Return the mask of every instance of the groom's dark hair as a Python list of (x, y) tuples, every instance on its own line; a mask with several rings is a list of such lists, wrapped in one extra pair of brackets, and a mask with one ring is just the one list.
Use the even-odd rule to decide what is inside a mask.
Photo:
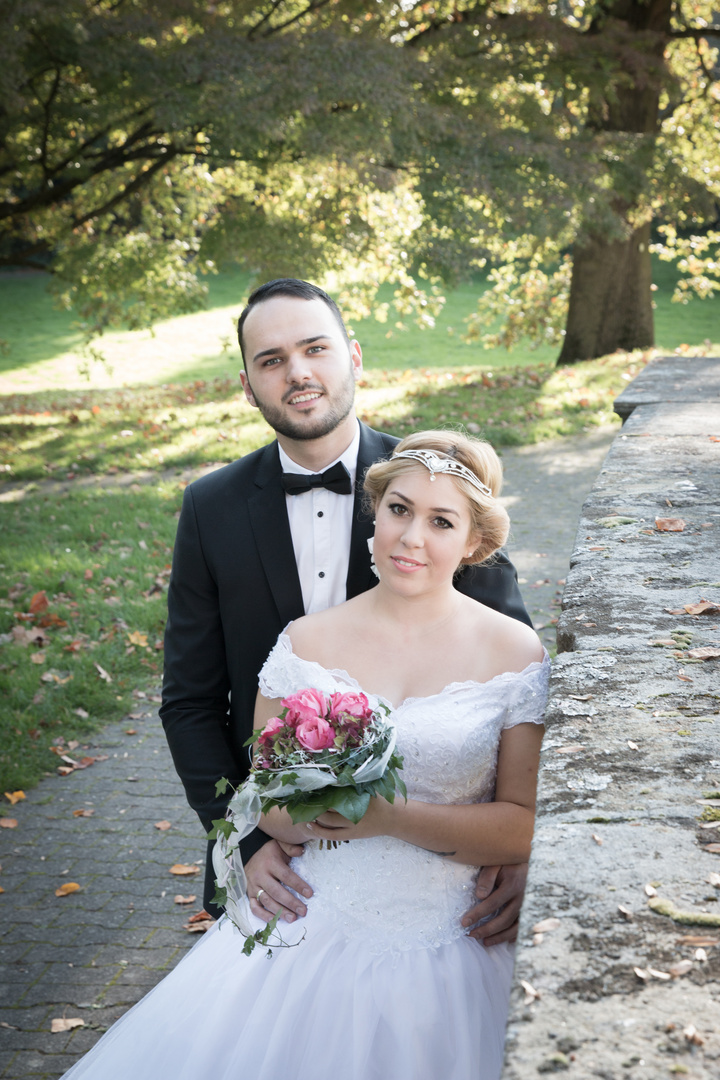
[(285, 296), (309, 301), (319, 299), (329, 307), (336, 319), (342, 331), (345, 340), (349, 343), (350, 339), (338, 306), (330, 296), (317, 286), (303, 280), (290, 278), (274, 279), (260, 286), (252, 292), (238, 320), (238, 338), (244, 364), (246, 368), (243, 338), (243, 329), (245, 321), (251, 310), (259, 304), (265, 301), (278, 296)]

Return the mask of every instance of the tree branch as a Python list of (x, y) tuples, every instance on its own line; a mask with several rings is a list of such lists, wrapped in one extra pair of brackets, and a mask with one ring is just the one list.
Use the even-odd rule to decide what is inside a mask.
[(157, 160), (148, 168), (140, 172), (131, 183), (127, 185), (113, 197), (100, 206), (73, 220), (72, 227), (77, 229), (89, 221), (105, 215), (116, 206), (127, 199), (148, 184), (157, 171), (183, 152), (181, 147), (174, 147), (166, 151), (163, 157)]
[(319, 10), (328, 4), (331, 0), (312, 0), (304, 10), (289, 18), (283, 23), (273, 27), (270, 27), (264, 32), (263, 37), (267, 37), (280, 32), (307, 15)]
[(703, 38), (714, 37), (720, 37), (720, 26), (713, 25), (703, 28), (685, 28), (681, 30), (669, 30), (669, 37), (675, 39), (688, 38), (692, 38), (698, 41)]

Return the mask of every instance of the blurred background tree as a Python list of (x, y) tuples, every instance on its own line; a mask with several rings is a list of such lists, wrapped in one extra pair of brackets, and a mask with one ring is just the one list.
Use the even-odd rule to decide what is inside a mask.
[[(653, 343), (650, 249), (653, 233), (660, 256), (680, 261), (680, 299), (718, 289), (715, 222), (720, 191), (719, 75), (712, 3), (670, 0), (400, 2), (341, 0), (4, 0), (0, 9), (0, 266), (47, 268), (61, 302), (76, 308), (90, 336), (110, 325), (144, 326), (172, 312), (193, 310), (205, 300), (204, 274), (235, 262), (259, 279), (289, 274), (326, 282), (352, 318), (369, 314), (431, 323), (442, 301), (439, 288), (490, 268), (491, 283), (468, 327), (468, 336), (511, 345), (522, 339), (562, 343), (561, 361), (570, 362)], [(379, 303), (377, 290), (386, 282), (394, 285), (392, 302)], [(486, 326), (500, 314), (501, 328), (490, 336)]]

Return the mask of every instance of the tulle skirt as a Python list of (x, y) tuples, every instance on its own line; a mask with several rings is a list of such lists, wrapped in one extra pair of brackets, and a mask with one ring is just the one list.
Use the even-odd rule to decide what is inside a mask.
[(270, 959), (259, 945), (250, 957), (242, 954), (243, 936), (223, 917), (161, 983), (119, 1020), (89, 1053), (65, 1074), (66, 1080), (496, 1080), (500, 1074), (514, 946), (503, 944), (487, 948), (464, 935), (434, 948), (374, 951), (361, 939), (349, 939), (337, 929), (313, 919), (311, 910), (306, 919), (282, 928), (285, 941), (297, 940), (305, 930), (307, 937), (294, 947), (274, 949)]

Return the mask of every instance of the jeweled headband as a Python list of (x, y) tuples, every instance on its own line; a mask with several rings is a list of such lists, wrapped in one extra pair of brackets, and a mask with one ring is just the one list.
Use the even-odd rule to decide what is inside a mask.
[(434, 451), (421, 449), (417, 450), (410, 449), (393, 454), (393, 458), (406, 458), (418, 461), (426, 467), (430, 473), (430, 480), (434, 481), (436, 473), (454, 475), (469, 482), (484, 495), (492, 497), (492, 490), (486, 485), (469, 469), (460, 462), (450, 456), (442, 455)]

